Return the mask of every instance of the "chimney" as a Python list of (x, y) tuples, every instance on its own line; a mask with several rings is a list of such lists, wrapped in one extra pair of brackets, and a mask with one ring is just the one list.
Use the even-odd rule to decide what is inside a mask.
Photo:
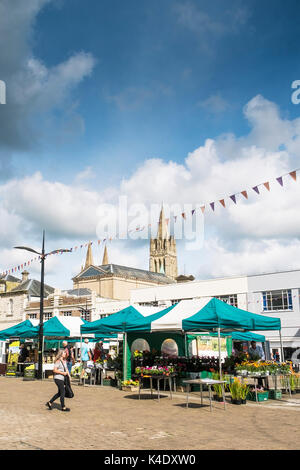
[(29, 273), (30, 272), (24, 271), (22, 273), (22, 282), (24, 282), (28, 280)]

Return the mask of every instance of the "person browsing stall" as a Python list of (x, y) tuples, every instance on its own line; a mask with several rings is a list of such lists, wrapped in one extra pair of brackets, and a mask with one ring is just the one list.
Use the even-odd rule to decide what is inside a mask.
[(87, 368), (87, 363), (88, 361), (92, 361), (92, 357), (89, 346), (89, 342), (88, 338), (85, 338), (84, 343), (81, 349), (81, 357), (82, 369), (80, 377), (80, 383), (82, 383), (82, 381), (85, 371)]
[(249, 350), (249, 354), (251, 359), (254, 360), (258, 358), (259, 360), (263, 360), (265, 359), (265, 355), (263, 350), (262, 347), (257, 345), (255, 341), (252, 341)]
[(71, 345), (69, 345), (67, 341), (63, 341), (62, 345), (66, 353), (66, 361), (69, 374), (71, 374), (71, 369), (75, 362), (74, 356), (73, 349)]

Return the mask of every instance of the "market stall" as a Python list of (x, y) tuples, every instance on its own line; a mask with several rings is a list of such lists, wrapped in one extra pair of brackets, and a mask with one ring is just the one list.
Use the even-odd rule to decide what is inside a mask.
[[(177, 356), (188, 356), (187, 345), (187, 334), (190, 332), (210, 332), (218, 334), (218, 352), (217, 356), (221, 359), (221, 333), (244, 332), (255, 330), (276, 330), (280, 329), (280, 319), (250, 313), (229, 305), (217, 299), (207, 299), (184, 300), (168, 309), (165, 309), (152, 315), (144, 316), (135, 327), (133, 326), (128, 333), (127, 356), (129, 358), (132, 349), (132, 345), (137, 339), (146, 341), (149, 345), (150, 349), (157, 349), (160, 355), (166, 355), (169, 349), (170, 355)], [(131, 364), (129, 360), (126, 364), (126, 378), (130, 378), (131, 372)], [(219, 371), (221, 376), (221, 362), (219, 359)]]
[[(141, 308), (143, 314), (134, 307), (130, 306), (116, 313), (102, 319), (81, 326), (81, 334), (93, 333), (95, 336), (100, 335), (122, 333), (123, 335), (123, 355), (124, 357), (123, 374), (124, 381), (127, 376), (127, 357), (130, 356), (130, 351), (128, 351), (127, 336), (128, 332), (137, 330), (142, 331), (146, 328), (148, 324), (151, 324), (151, 320), (158, 318), (173, 308), (173, 306), (162, 311), (157, 312), (158, 308), (151, 308), (145, 309)], [(153, 313), (154, 310), (157, 313)]]
[[(83, 325), (81, 330), (96, 333), (113, 332), (123, 332), (123, 379), (127, 384), (138, 365), (149, 366), (147, 374), (156, 373), (160, 367), (171, 365), (175, 367), (179, 374), (183, 373), (202, 370), (208, 374), (216, 373), (222, 379), (222, 341), (225, 341), (225, 352), (230, 357), (232, 344), (232, 338), (242, 341), (264, 341), (265, 337), (251, 331), (280, 330), (281, 324), (278, 318), (254, 314), (234, 307), (214, 298), (187, 300), (162, 310), (153, 312), (150, 308), (129, 307), (106, 318), (88, 325)], [(215, 357), (188, 358), (188, 343), (190, 334), (195, 335), (208, 335), (216, 338), (218, 347), (214, 346)], [(136, 359), (134, 365), (132, 359)]]

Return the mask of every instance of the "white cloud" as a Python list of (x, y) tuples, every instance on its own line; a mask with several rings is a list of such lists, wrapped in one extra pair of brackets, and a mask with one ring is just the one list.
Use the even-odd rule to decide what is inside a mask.
[[(1, 79), (5, 81), (7, 89), (7, 104), (1, 108), (0, 148), (20, 149), (24, 150), (36, 145), (43, 134), (44, 126), (50, 122), (58, 134), (64, 132), (68, 135), (72, 132), (78, 132), (78, 128), (85, 129), (78, 113), (69, 113), (73, 106), (71, 94), (74, 88), (91, 74), (96, 62), (92, 54), (83, 51), (77, 52), (60, 63), (49, 67), (35, 56), (32, 48), (35, 22), (38, 15), (46, 4), (53, 4), (53, 0), (31, 0), (30, 2), (21, 0), (2, 0), (0, 4), (0, 41), (2, 45), (0, 53), (0, 63)], [(58, 108), (63, 115), (56, 125), (51, 120), (51, 114)], [(34, 120), (42, 114), (43, 119), (39, 119), (38, 129)], [(47, 136), (49, 136), (50, 129), (47, 127)], [(63, 121), (67, 116), (68, 122)]]
[[(298, 213), (300, 202), (299, 175), (296, 183), (288, 174), (284, 179), (284, 188), (279, 185), (276, 178), (300, 166), (296, 156), (290, 149), (293, 142), (300, 138), (300, 128), (297, 120), (282, 120), (277, 106), (260, 96), (254, 98), (245, 107), (245, 115), (251, 126), (249, 134), (241, 138), (232, 135), (221, 136), (215, 140), (209, 139), (200, 147), (189, 153), (183, 163), (153, 159), (144, 161), (129, 178), (121, 181), (119, 187), (109, 188), (101, 184), (101, 190), (93, 191), (80, 184), (65, 184), (47, 181), (40, 173), (17, 180), (11, 180), (0, 187), (0, 214), (6, 222), (0, 241), (3, 249), (19, 236), (32, 241), (44, 226), (52, 240), (62, 241), (64, 246), (73, 240), (86, 241), (97, 238), (96, 231), (100, 205), (106, 203), (116, 204), (119, 193), (128, 196), (128, 204), (143, 203), (148, 207), (153, 203), (209, 203), (217, 200), (215, 213), (208, 208), (205, 217), (205, 245), (197, 252), (183, 251), (183, 243), (179, 243), (179, 257), (181, 265), (186, 264), (186, 272), (193, 273), (200, 277), (250, 273), (299, 267), (300, 251), (300, 220)], [(132, 242), (111, 242), (112, 262), (148, 268), (148, 243)], [(249, 196), (247, 201), (241, 194), (235, 206), (228, 196), (246, 189)], [(271, 192), (262, 187), (258, 196), (251, 187), (270, 180)], [(78, 181), (84, 183), (84, 177), (89, 177), (92, 170), (88, 167), (78, 174)], [(271, 131), (276, 128), (275, 145), (271, 140)], [(225, 196), (226, 210), (218, 201)], [(285, 150), (278, 149), (279, 142), (285, 146)], [(70, 272), (73, 257), (68, 260)]]
[(209, 35), (209, 39), (213, 38), (214, 39), (224, 36), (226, 34), (233, 34), (239, 31), (247, 22), (251, 16), (247, 7), (235, 7), (233, 4), (231, 9), (229, 10), (222, 11), (222, 17), (218, 18), (218, 15), (214, 14), (210, 14), (204, 11), (196, 4), (190, 1), (185, 2), (177, 2), (174, 6), (174, 10), (177, 16), (178, 22), (179, 24), (188, 29), (203, 39)]

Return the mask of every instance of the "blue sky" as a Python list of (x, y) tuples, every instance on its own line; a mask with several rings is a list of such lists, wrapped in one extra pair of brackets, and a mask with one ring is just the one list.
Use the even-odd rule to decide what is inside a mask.
[[(0, 78), (7, 84), (7, 104), (0, 107), (0, 210), (4, 223), (0, 236), (0, 267), (4, 268), (17, 258), (10, 250), (12, 243), (19, 241), (21, 228), (23, 239), (36, 243), (44, 226), (50, 234), (49, 243), (85, 241), (96, 235), (95, 226), (87, 220), (80, 224), (83, 209), (73, 210), (81, 197), (90, 212), (100, 202), (115, 202), (118, 194), (127, 194), (131, 201), (176, 203), (176, 193), (182, 203), (218, 197), (298, 167), (299, 107), (291, 103), (291, 83), (300, 78), (299, 43), (299, 21), (300, 5), (297, 0), (247, 0), (215, 0), (211, 2), (199, 0), (129, 0), (33, 0), (29, 2), (0, 0), (0, 38), (5, 47), (0, 50)], [(274, 263), (274, 270), (293, 266), (295, 238), (299, 241), (299, 233), (291, 228), (293, 217), (285, 223), (286, 231), (283, 235), (277, 226), (257, 240), (257, 228), (243, 232), (241, 220), (234, 220), (238, 228), (233, 235), (221, 222), (222, 213), (217, 222), (206, 220), (206, 233), (212, 244), (199, 254), (203, 264), (181, 247), (181, 268), (198, 276), (225, 275), (239, 272), (238, 266), (213, 270), (209, 268), (217, 251), (224, 249), (224, 262), (237, 251), (237, 245), (232, 246), (232, 238), (237, 239), (245, 261), (239, 269), (243, 272), (270, 270), (269, 262), (278, 243), (283, 251), (289, 242), (291, 249), (288, 261)], [(140, 252), (136, 253), (134, 242), (128, 243), (126, 249), (128, 257), (124, 257), (124, 245), (116, 249), (113, 261), (147, 268), (148, 243), (139, 243)], [(257, 253), (266, 252), (266, 258), (257, 263), (245, 255), (254, 249)], [(77, 268), (70, 264), (59, 280), (65, 285)], [(180, 174), (189, 173), (186, 178), (194, 178), (192, 191), (180, 183)], [(226, 223), (231, 224), (236, 215), (230, 213)], [(287, 206), (296, 195), (292, 193), (285, 201)], [(234, 161), (239, 172), (231, 171)], [(263, 210), (253, 201), (256, 212)], [(253, 160), (261, 162), (256, 169)], [(277, 198), (272, 207), (279, 207)], [(154, 175), (160, 175), (154, 184)], [(55, 273), (49, 280), (55, 282)]]
[[(61, 179), (66, 181), (81, 168), (91, 165), (114, 182), (123, 174), (128, 175), (144, 158), (155, 157), (182, 161), (187, 153), (203, 143), (207, 137), (214, 137), (225, 132), (232, 132), (239, 136), (247, 131), (248, 125), (241, 117), (243, 106), (258, 93), (282, 106), (283, 112), (292, 117), (299, 111), (290, 103), (291, 81), (300, 75), (298, 56), (299, 31), (297, 18), (300, 7), (297, 1), (274, 1), (270, 9), (270, 1), (237, 1), (225, 2), (181, 1), (89, 1), (84, 4), (79, 0), (51, 2), (39, 12), (31, 40), (33, 54), (49, 67), (65, 60), (77, 51), (84, 51), (92, 54), (96, 61), (92, 74), (80, 83), (70, 98), (84, 122), (84, 133), (63, 138), (43, 138), (36, 150), (29, 153), (25, 160), (28, 171), (37, 166), (48, 173), (49, 177), (57, 177), (57, 161), (62, 171)], [(40, 160), (37, 165), (31, 153), (38, 153)], [(214, 107), (208, 99), (212, 96), (217, 98)], [(56, 116), (61, 116), (61, 109), (55, 109)], [(197, 18), (200, 13), (206, 16)]]

